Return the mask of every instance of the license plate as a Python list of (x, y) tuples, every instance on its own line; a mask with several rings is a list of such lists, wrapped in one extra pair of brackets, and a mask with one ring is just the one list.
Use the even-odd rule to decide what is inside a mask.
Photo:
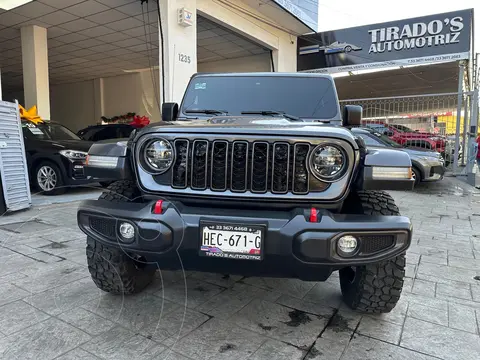
[(199, 254), (203, 256), (244, 260), (262, 260), (263, 256), (263, 246), (265, 227), (258, 225), (236, 224), (210, 223), (200, 222), (200, 228), (201, 244)]

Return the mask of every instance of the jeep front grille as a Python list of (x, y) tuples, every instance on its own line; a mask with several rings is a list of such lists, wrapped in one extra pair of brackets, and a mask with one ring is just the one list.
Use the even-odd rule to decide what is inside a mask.
[[(299, 143), (293, 144), (285, 142), (246, 141), (242, 140), (235, 141), (219, 140), (214, 141), (178, 139), (174, 141), (176, 158), (172, 168), (172, 187), (179, 189), (191, 188), (195, 190), (230, 191), (235, 192), (272, 193), (285, 194), (289, 192), (296, 194), (305, 194), (309, 192), (310, 177), (307, 168), (307, 160), (310, 147), (309, 143)], [(325, 184), (324, 189), (329, 185)]]

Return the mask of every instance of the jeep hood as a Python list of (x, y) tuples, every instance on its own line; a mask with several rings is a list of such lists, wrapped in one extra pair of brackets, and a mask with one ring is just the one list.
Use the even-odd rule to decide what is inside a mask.
[(157, 123), (149, 125), (138, 132), (138, 137), (148, 133), (183, 133), (214, 134), (264, 135), (292, 136), (303, 137), (323, 137), (340, 138), (355, 143), (354, 137), (351, 132), (347, 129), (335, 124), (319, 122), (305, 121), (297, 121), (291, 120), (282, 116), (216, 116), (208, 119), (177, 120), (179, 121)]

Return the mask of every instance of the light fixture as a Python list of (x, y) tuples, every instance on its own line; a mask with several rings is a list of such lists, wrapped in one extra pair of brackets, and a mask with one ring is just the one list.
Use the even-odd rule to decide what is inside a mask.
[(338, 254), (344, 257), (348, 257), (354, 255), (358, 247), (358, 243), (357, 239), (353, 236), (349, 235), (347, 235), (339, 238), (337, 242), (337, 250)]
[(411, 167), (375, 167), (375, 165), (372, 169), (372, 178), (375, 180), (397, 180), (412, 179), (412, 171)]
[(127, 222), (122, 222), (119, 227), (119, 232), (121, 239), (121, 240), (125, 240), (127, 242), (131, 242), (135, 235), (135, 229), (133, 225)]
[(7, 11), (23, 5), (29, 3), (33, 1), (34, 0), (4, 0), (0, 1), (0, 9), (2, 9), (7, 10)]
[(106, 156), (88, 155), (86, 159), (86, 163), (85, 164), (90, 167), (105, 168), (116, 168), (118, 163), (119, 157), (110, 156)]

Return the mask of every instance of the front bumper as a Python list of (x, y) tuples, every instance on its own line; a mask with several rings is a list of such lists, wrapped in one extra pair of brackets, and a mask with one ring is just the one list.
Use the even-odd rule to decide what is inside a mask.
[(431, 160), (429, 161), (425, 161), (421, 162), (421, 164), (423, 168), (423, 181), (427, 182), (431, 181), (435, 181), (442, 180), (444, 176), (445, 172), (445, 168), (444, 163), (438, 160)]
[[(235, 209), (190, 207), (179, 203), (163, 202), (163, 214), (152, 214), (155, 201), (144, 203), (112, 203), (102, 200), (86, 200), (80, 206), (78, 212), (78, 223), (81, 230), (98, 241), (110, 246), (121, 247), (124, 251), (136, 254), (157, 265), (162, 269), (180, 269), (234, 274), (264, 276), (296, 277), (307, 280), (325, 280), (335, 270), (345, 267), (376, 262), (391, 258), (406, 251), (411, 241), (412, 226), (408, 218), (400, 216), (373, 216), (333, 214), (325, 210), (318, 210), (317, 222), (309, 222), (308, 210), (300, 208), (288, 211), (252, 210), (247, 212)], [(199, 256), (201, 242), (200, 229), (200, 221), (237, 224), (262, 225), (266, 228), (263, 246), (263, 259), (258, 261), (217, 258)], [(342, 258), (336, 251), (336, 241), (342, 235), (354, 235), (360, 240), (360, 249), (354, 257)], [(122, 243), (118, 234), (118, 225), (124, 221), (130, 222), (136, 229), (136, 236), (131, 243)]]

